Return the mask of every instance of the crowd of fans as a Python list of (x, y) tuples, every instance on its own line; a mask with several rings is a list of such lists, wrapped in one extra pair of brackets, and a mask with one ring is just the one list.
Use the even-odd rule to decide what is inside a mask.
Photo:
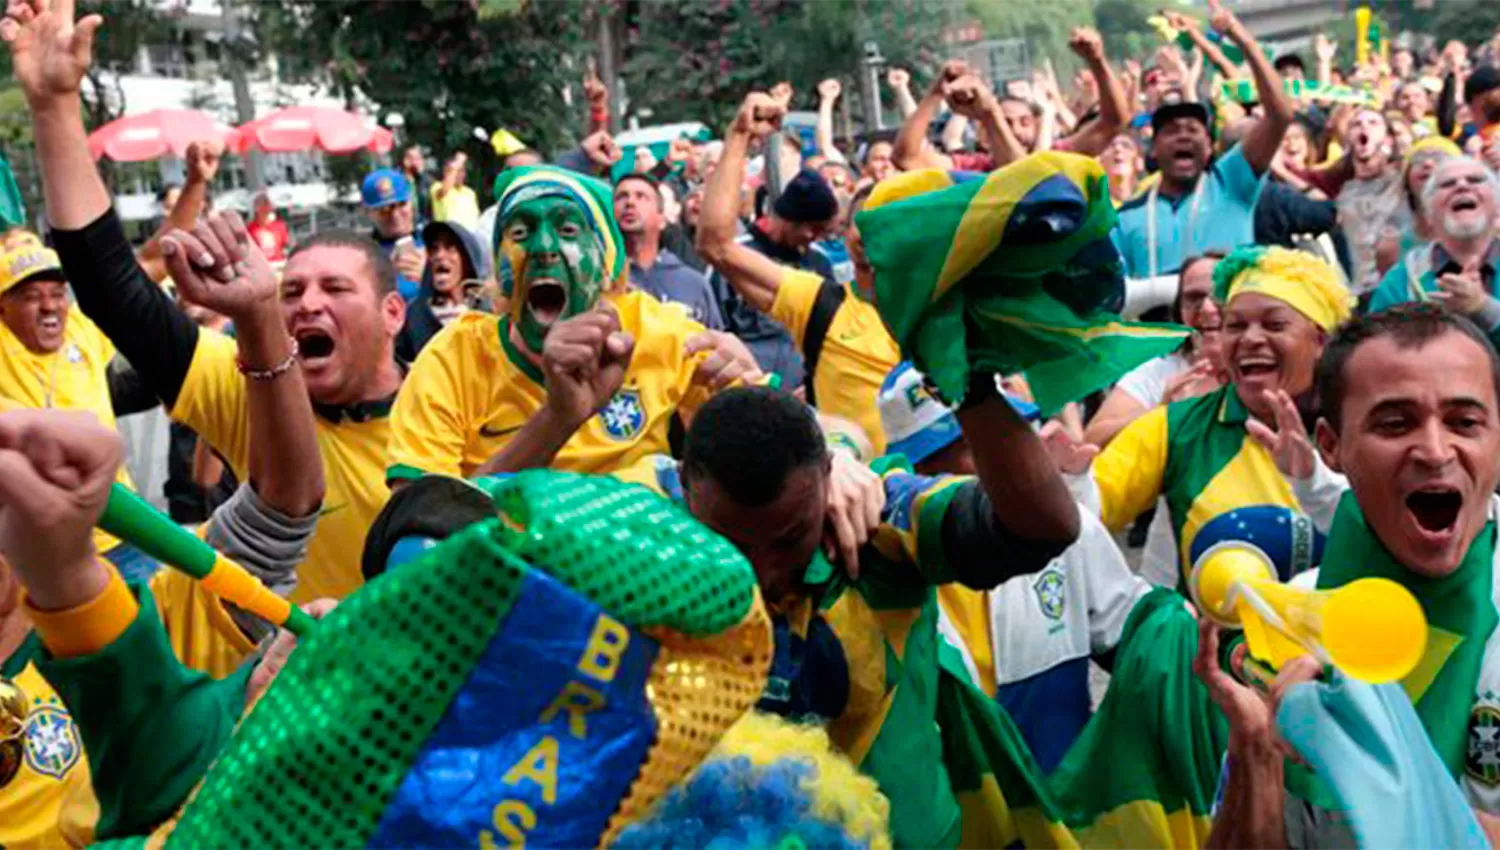
[[(1186, 654), (1156, 656), (1212, 705), (1214, 804), (1155, 836), (1185, 846), (1342, 846), (1374, 843), (1356, 793), (1336, 786), (1332, 804), (1297, 778), (1321, 750), (1288, 762), (1287, 710), (1335, 724), (1288, 697), (1300, 687), (1335, 687), (1338, 673), (1299, 660), (1258, 691), (1193, 603), (1192, 570), (1215, 545), (1254, 542), (1282, 579), (1331, 588), (1373, 574), (1405, 584), (1423, 605), (1433, 636), (1397, 707), (1428, 737), (1383, 739), (1440, 788), (1427, 810), (1454, 812), (1456, 832), (1401, 822), (1419, 841), (1500, 835), (1499, 671), (1494, 655), (1495, 490), (1500, 474), (1500, 68), (1496, 44), (1403, 46), (1355, 62), (1319, 36), (1310, 55), (1270, 56), (1232, 12), (1211, 1), (1208, 20), (1163, 13), (1180, 38), (1141, 63), (1117, 56), (1086, 26), (1067, 42), (1083, 66), (1067, 92), (1048, 66), (999, 90), (960, 60), (942, 63), (923, 90), (900, 68), (885, 78), (904, 119), (897, 131), (837, 139), (838, 80), (750, 93), (721, 138), (624, 152), (608, 131), (609, 91), (591, 73), (584, 86), (592, 131), (574, 151), (512, 150), (490, 192), (475, 192), (461, 151), (433, 175), (418, 147), (361, 182), (370, 232), (323, 231), (295, 243), (265, 197), (249, 221), (203, 209), (220, 152), (199, 143), (159, 234), (133, 249), (88, 150), (78, 97), (101, 18), (76, 18), (70, 0), (11, 0), (0, 28), (32, 116), (49, 232), (7, 232), (0, 268), (0, 846), (65, 846), (166, 832), (295, 648), (291, 638), (95, 525), (113, 487), (129, 487), (115, 417), (161, 407), (172, 419), (169, 512), (273, 590), (319, 616), (497, 509), (469, 480), (503, 480), (537, 469), (615, 477), (653, 490), (733, 545), (753, 569), (776, 646), (756, 710), (820, 727), (889, 804), (881, 846), (982, 846), (954, 765), (948, 681), (978, 694), (1013, 727), (1039, 776), (1067, 774), (1094, 721), (1089, 668), (1127, 654), (1151, 617), (1190, 616)], [(1007, 251), (1062, 243), (1102, 221), (1107, 235), (1037, 271), (996, 315), (974, 294), (956, 322), (911, 330), (959, 295), (1012, 287)], [(1070, 379), (1045, 350), (1016, 371), (995, 364), (1049, 334), (1072, 337), (1089, 362)], [(818, 125), (807, 139), (782, 121), (793, 105), (816, 97)], [(1115, 729), (1169, 751), (1194, 728)], [(1102, 346), (1131, 334), (1168, 342), (1134, 360)], [(1075, 327), (1041, 326), (1047, 304), (1068, 305)], [(909, 230), (925, 254), (893, 235), (892, 216), (909, 215)], [(916, 279), (933, 291), (925, 301), (897, 288)]]

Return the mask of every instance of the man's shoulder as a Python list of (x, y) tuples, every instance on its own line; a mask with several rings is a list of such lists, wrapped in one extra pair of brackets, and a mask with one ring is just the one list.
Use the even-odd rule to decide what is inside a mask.
[(619, 314), (622, 329), (634, 335), (637, 345), (665, 344), (680, 349), (682, 342), (688, 337), (705, 330), (704, 326), (693, 320), (684, 305), (663, 300), (651, 293), (636, 289), (612, 296), (612, 302)]
[(497, 349), (500, 345), (500, 323), (503, 317), (479, 311), (470, 311), (461, 314), (450, 322), (431, 338), (418, 357), (418, 364), (428, 351), (442, 352), (453, 351), (488, 351)]
[(1147, 204), (1151, 198), (1150, 191), (1137, 194), (1123, 203), (1117, 210), (1117, 218), (1121, 226), (1125, 225), (1127, 215), (1131, 217), (1144, 213)]

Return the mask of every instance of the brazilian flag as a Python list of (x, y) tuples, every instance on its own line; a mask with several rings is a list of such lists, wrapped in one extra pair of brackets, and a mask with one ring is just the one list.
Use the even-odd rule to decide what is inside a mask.
[(607, 844), (701, 762), (728, 728), (750, 709), (763, 690), (771, 660), (771, 627), (750, 566), (734, 547), (657, 494), (607, 478), (586, 477), (541, 470), (489, 482), (492, 515), (370, 582), (332, 611), (304, 641), (240, 727), (177, 818), (153, 835), (146, 846), (171, 848), (444, 847), (591, 847)]
[(1136, 366), (1180, 347), (1188, 331), (1174, 326), (1127, 323), (1111, 312), (1123, 294), (1123, 266), (1109, 236), (1116, 219), (1102, 168), (1094, 159), (1066, 153), (1038, 153), (981, 178), (931, 169), (905, 173), (879, 183), (856, 220), (866, 252), (875, 272), (876, 308), (906, 357), (932, 381), (943, 400), (951, 405), (962, 400), (970, 371), (1027, 375), (1043, 414), (1050, 415), (1067, 403), (1105, 387)]
[(944, 756), (963, 814), (963, 847), (1197, 848), (1207, 840), (1222, 755), (1227, 745), (1228, 725), (1190, 669), (1197, 647), (1197, 623), (1177, 593), (1158, 588), (1140, 600), (1129, 617), (1118, 648), (1111, 685), (1102, 705), (1053, 774), (1043, 778), (1014, 724), (999, 705), (970, 684), (956, 652), (945, 658), (939, 695), (939, 719), (944, 739)]

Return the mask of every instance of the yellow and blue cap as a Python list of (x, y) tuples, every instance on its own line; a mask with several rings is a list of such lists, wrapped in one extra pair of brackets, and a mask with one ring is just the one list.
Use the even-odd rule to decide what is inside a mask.
[(0, 294), (7, 292), (18, 285), (44, 276), (48, 279), (62, 281), (66, 280), (57, 252), (44, 247), (38, 242), (25, 241), (0, 255)]

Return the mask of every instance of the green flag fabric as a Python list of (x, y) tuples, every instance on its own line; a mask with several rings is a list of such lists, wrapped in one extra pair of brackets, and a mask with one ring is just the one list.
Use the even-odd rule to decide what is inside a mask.
[(1206, 841), (1222, 756), (1227, 745), (1228, 725), (1190, 668), (1197, 649), (1197, 624), (1177, 593), (1158, 588), (1137, 602), (1122, 633), (1109, 691), (1099, 709), (1051, 777), (1042, 777), (1015, 725), (996, 702), (971, 685), (955, 650), (944, 656), (939, 695), (939, 722), (943, 732), (945, 762), (963, 813), (963, 847), (1022, 847), (1197, 848)]
[(0, 227), (7, 228), (27, 226), (27, 218), (24, 203), (12, 170), (4, 157), (0, 155)]
[(1426, 653), (1402, 683), (1440, 758), (1455, 778), (1464, 776), (1469, 717), (1484, 658), (1486, 643), (1500, 620), (1492, 601), (1493, 566), (1497, 532), (1493, 520), (1483, 528), (1454, 574), (1438, 579), (1423, 578), (1400, 564), (1370, 530), (1351, 491), (1346, 492), (1336, 511), (1318, 578), (1319, 589), (1337, 588), (1360, 578), (1375, 577), (1387, 578), (1404, 586), (1416, 597), (1428, 619), (1429, 635)]
[(1137, 365), (1178, 348), (1186, 337), (1185, 328), (1124, 322), (1107, 310), (1122, 290), (1122, 265), (1108, 235), (1116, 220), (1101, 165), (1089, 158), (1067, 153), (1038, 153), (977, 180), (939, 170), (909, 172), (878, 183), (857, 220), (865, 250), (875, 271), (876, 307), (904, 353), (934, 384), (940, 397), (951, 406), (962, 401), (971, 370), (1003, 374), (1028, 373), (1043, 415), (1050, 415), (1067, 403), (1106, 386)]

